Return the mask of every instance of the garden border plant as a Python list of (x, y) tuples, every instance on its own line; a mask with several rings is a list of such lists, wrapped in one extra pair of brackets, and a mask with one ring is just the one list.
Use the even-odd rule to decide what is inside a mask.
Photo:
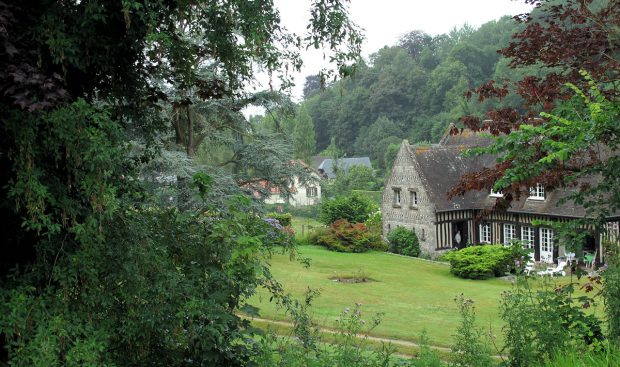
[(448, 261), (451, 266), (451, 273), (461, 278), (474, 279), (483, 279), (502, 276), (509, 272), (517, 272), (523, 265), (523, 259), (528, 253), (522, 249), (520, 244), (517, 242), (509, 246), (499, 245), (476, 245), (449, 252), (442, 256), (444, 260)]
[(400, 254), (408, 256), (416, 257), (420, 255), (420, 250), (419, 241), (416, 234), (413, 230), (409, 230), (402, 226), (398, 226), (387, 234), (387, 239), (389, 243), (388, 251), (396, 254)]

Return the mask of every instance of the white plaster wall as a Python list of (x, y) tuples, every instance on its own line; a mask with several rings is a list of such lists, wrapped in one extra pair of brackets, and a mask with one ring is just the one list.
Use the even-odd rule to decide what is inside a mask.
[[(321, 187), (319, 183), (319, 178), (316, 174), (312, 176), (317, 180), (302, 186), (302, 184), (297, 177), (294, 178), (294, 182), (292, 186), (296, 188), (296, 192), (291, 195), (289, 199), (289, 204), (293, 206), (300, 206), (315, 205), (320, 203), (321, 199)], [(288, 201), (278, 194), (265, 198), (265, 204), (284, 204)], [(317, 196), (313, 197), (307, 197), (306, 188), (309, 187), (317, 187)]]

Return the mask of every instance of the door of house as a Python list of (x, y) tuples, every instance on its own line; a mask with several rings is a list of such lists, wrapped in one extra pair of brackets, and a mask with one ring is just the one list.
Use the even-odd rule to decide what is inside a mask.
[(549, 263), (553, 263), (553, 230), (548, 228), (540, 228), (540, 234), (539, 238), (540, 246), (540, 260)]
[(468, 242), (467, 223), (466, 221), (460, 221), (458, 222), (453, 222), (452, 226), (453, 230), (452, 239), (452, 248), (464, 248)]

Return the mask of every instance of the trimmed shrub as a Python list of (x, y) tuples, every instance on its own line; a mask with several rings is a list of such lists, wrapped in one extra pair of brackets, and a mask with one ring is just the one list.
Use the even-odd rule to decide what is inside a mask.
[(442, 257), (451, 263), (451, 272), (457, 276), (462, 278), (475, 279), (483, 279), (495, 276), (502, 276), (515, 265), (516, 255), (512, 248), (499, 245), (478, 245), (447, 253)]
[(283, 213), (271, 212), (266, 215), (267, 218), (276, 219), (282, 227), (289, 227), (291, 226), (292, 216), (290, 213)]
[(399, 226), (388, 233), (387, 237), (389, 244), (389, 251), (393, 253), (409, 256), (415, 257), (419, 256), (420, 252), (419, 242), (417, 237), (414, 231), (405, 228), (401, 226)]
[(351, 223), (346, 220), (342, 219), (334, 222), (324, 232), (315, 234), (317, 235), (310, 240), (315, 241), (313, 244), (319, 245), (338, 252), (353, 252), (358, 253), (373, 250), (385, 251), (388, 247), (381, 239), (381, 233), (378, 231), (372, 231), (363, 223)]
[(345, 197), (338, 197), (334, 199), (325, 201), (321, 204), (319, 220), (323, 223), (329, 225), (338, 220), (343, 219), (351, 223), (361, 223), (366, 221), (373, 212), (377, 211), (378, 207), (367, 198), (359, 194), (352, 194)]

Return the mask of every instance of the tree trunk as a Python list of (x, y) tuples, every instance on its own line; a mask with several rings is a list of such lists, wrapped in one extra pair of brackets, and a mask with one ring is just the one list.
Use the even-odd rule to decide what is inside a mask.
[(188, 128), (187, 151), (187, 155), (191, 157), (194, 153), (193, 130), (193, 123), (191, 117), (189, 104), (186, 108), (186, 112), (188, 121)]
[(176, 144), (182, 144), (183, 142), (180, 124), (180, 117), (179, 108), (177, 107), (173, 107), (174, 109), (174, 115), (172, 121), (173, 126), (175, 129), (175, 140)]

